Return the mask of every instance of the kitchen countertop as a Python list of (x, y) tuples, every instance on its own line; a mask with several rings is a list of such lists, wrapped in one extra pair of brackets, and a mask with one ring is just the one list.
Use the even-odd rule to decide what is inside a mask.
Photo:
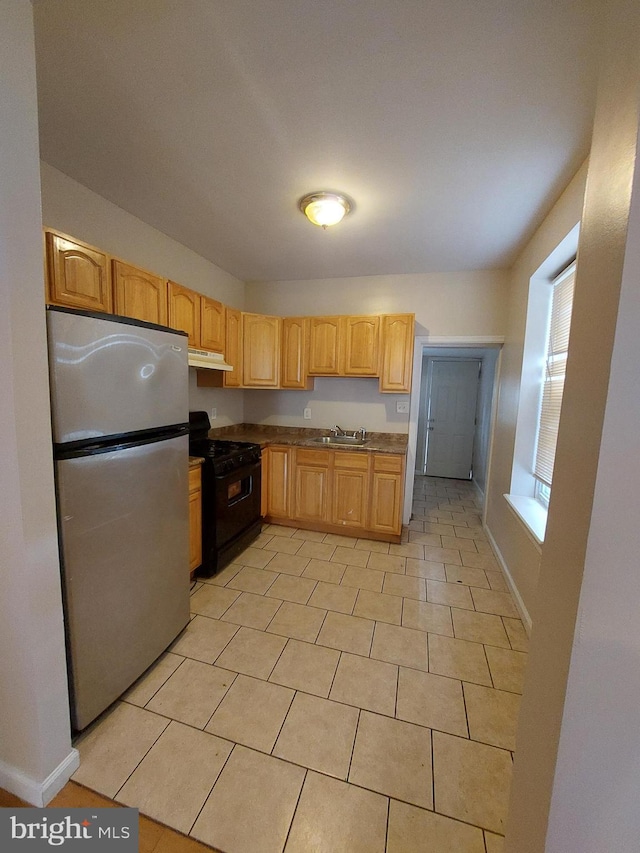
[(189, 467), (197, 467), (203, 464), (205, 460), (201, 457), (193, 456), (189, 456)]
[(317, 449), (334, 449), (340, 451), (406, 454), (408, 438), (407, 434), (389, 433), (366, 433), (367, 443), (363, 445), (341, 445), (337, 444), (325, 445), (317, 443), (313, 439), (331, 434), (329, 429), (312, 429), (253, 424), (237, 424), (231, 426), (214, 428), (209, 431), (209, 437), (215, 439), (250, 442), (258, 444), (262, 447), (273, 444), (309, 447)]

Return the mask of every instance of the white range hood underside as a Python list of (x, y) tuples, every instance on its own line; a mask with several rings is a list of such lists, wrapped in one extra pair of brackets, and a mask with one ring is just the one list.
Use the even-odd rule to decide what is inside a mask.
[(212, 352), (191, 348), (188, 349), (188, 363), (190, 367), (227, 371), (233, 370), (233, 366), (225, 362), (224, 357), (221, 353)]

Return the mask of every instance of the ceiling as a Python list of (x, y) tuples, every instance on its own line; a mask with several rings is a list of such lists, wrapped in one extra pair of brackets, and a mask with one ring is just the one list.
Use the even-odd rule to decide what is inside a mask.
[[(595, 95), (597, 25), (588, 0), (145, 0), (35, 0), (35, 13), (41, 155), (46, 162), (243, 280), (289, 280), (380, 274), (507, 268), (588, 154)], [(301, 195), (321, 189), (343, 191), (355, 201), (355, 209), (340, 225), (324, 231), (308, 223), (296, 206)]]

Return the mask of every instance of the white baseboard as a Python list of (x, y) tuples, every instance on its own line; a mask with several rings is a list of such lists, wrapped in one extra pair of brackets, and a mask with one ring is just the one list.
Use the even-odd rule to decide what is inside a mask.
[(497, 558), (523, 622), (527, 635), (531, 634), (532, 621), (531, 617), (524, 603), (517, 587), (498, 546), (490, 531), (485, 524), (484, 529), (487, 535), (492, 548)]
[(70, 752), (65, 758), (44, 781), (38, 781), (27, 776), (16, 768), (0, 761), (0, 786), (11, 793), (36, 807), (45, 807), (64, 786), (79, 766), (80, 762), (79, 753), (75, 748), (71, 748)]

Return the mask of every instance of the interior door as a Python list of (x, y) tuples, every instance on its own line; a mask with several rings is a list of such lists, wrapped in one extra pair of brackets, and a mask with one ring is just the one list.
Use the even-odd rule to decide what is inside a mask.
[(459, 360), (433, 359), (429, 364), (426, 454), (426, 475), (459, 479), (471, 479), (480, 361), (476, 360)]

